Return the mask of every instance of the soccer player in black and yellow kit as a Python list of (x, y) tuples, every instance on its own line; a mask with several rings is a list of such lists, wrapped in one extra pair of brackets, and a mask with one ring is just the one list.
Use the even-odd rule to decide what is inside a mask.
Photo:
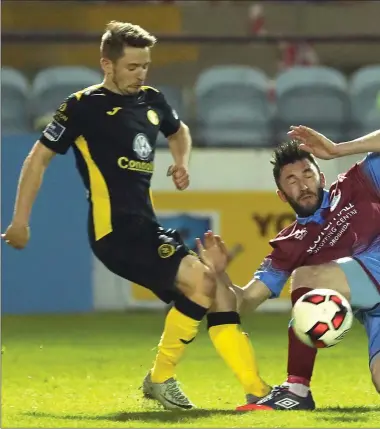
[(29, 217), (46, 168), (55, 154), (65, 154), (69, 148), (73, 149), (78, 169), (88, 194), (89, 208), (88, 231), (91, 248), (99, 260), (112, 272), (149, 289), (165, 302), (175, 303), (167, 315), (154, 365), (145, 378), (143, 385), (144, 394), (157, 400), (167, 409), (183, 408), (188, 409), (194, 406), (180, 388), (175, 376), (175, 369), (186, 347), (196, 336), (200, 322), (207, 314), (209, 333), (215, 347), (243, 385), (246, 394), (252, 398), (265, 396), (270, 389), (259, 377), (253, 350), (247, 337), (240, 329), (235, 296), (228, 288), (218, 287), (212, 266), (204, 263), (188, 249), (177, 232), (171, 229), (166, 230), (159, 225), (153, 209), (150, 191), (150, 182), (154, 167), (155, 144), (159, 130), (167, 137), (174, 162), (169, 171), (178, 190), (185, 190), (189, 184), (188, 164), (191, 147), (191, 138), (188, 127), (179, 119), (177, 114), (167, 103), (163, 94), (154, 88), (143, 86), (150, 63), (150, 51), (156, 42), (155, 38), (139, 26), (113, 21), (107, 27), (101, 41), (101, 66), (105, 75), (103, 83), (83, 90), (69, 96), (58, 108), (52, 121), (43, 132), (24, 162), (20, 177), (13, 219), (2, 238), (11, 246), (22, 250), (29, 240)]

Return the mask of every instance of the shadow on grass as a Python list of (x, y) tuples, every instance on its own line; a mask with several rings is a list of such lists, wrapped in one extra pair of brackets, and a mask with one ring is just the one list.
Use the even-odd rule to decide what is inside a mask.
[(101, 415), (79, 414), (75, 415), (69, 414), (60, 414), (37, 412), (27, 412), (23, 414), (29, 417), (44, 418), (51, 418), (69, 420), (95, 420), (100, 421), (104, 420), (111, 421), (117, 421), (122, 422), (132, 420), (170, 422), (178, 422), (183, 421), (184, 418), (194, 420), (201, 418), (218, 415), (227, 416), (238, 416), (240, 414), (233, 410), (222, 410), (214, 409), (210, 410), (204, 409), (196, 409), (198, 410), (178, 411), (139, 411), (141, 412), (128, 411), (112, 414)]
[(380, 406), (369, 406), (347, 407), (341, 407), (337, 406), (335, 407), (324, 407), (326, 408), (317, 409), (318, 414), (319, 413), (329, 413), (333, 412), (340, 413), (338, 412), (345, 413), (366, 413), (373, 412), (380, 413)]
[[(180, 411), (182, 410), (174, 411), (153, 410), (143, 411), (128, 411), (117, 413), (112, 413), (103, 415), (85, 414), (60, 414), (37, 412), (27, 412), (22, 414), (30, 417), (43, 418), (50, 418), (68, 420), (85, 420), (108, 421), (124, 422), (129, 421), (143, 421), (176, 423), (181, 422), (185, 419), (194, 420), (211, 416), (233, 416), (238, 417), (246, 413), (239, 413), (234, 410), (202, 409), (194, 409), (196, 410)], [(368, 407), (364, 406), (362, 407), (332, 407), (322, 408), (315, 411), (318, 415), (317, 418), (324, 421), (328, 421), (333, 423), (356, 422), (366, 420), (368, 416), (357, 414), (362, 413), (380, 413), (380, 406)], [(342, 416), (334, 415), (339, 413), (346, 414)], [(287, 414), (285, 410), (283, 413)]]

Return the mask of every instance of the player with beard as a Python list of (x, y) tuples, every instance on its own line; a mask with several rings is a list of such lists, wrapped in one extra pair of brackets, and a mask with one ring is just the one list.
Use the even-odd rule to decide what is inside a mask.
[[(256, 272), (251, 282), (240, 291), (242, 301), (245, 307), (255, 308), (267, 299), (278, 297), (287, 280), (291, 277), (291, 298), (292, 306), (303, 295), (313, 289), (326, 288), (338, 291), (349, 300), (357, 318), (363, 323), (368, 337), (369, 351), (369, 364), (374, 386), (380, 394), (380, 130), (348, 143), (336, 144), (310, 128), (293, 126), (290, 135), (296, 139), (282, 144), (275, 150), (272, 162), (274, 178), (278, 188), (277, 193), (282, 201), (291, 205), (296, 214), (296, 221), (277, 235), (270, 243), (273, 249)], [(314, 410), (315, 404), (309, 388), (317, 350), (302, 343), (295, 335), (293, 330), (289, 325), (288, 377), (286, 382), (274, 388), (268, 396), (254, 404), (248, 404), (238, 407), (238, 411), (259, 410)], [(338, 178), (329, 189), (325, 189), (325, 178), (314, 157), (328, 159), (368, 152), (367, 156)], [(209, 256), (217, 265), (226, 258), (226, 248), (221, 242), (219, 254), (210, 248)], [(219, 274), (219, 282), (233, 286), (225, 272)]]

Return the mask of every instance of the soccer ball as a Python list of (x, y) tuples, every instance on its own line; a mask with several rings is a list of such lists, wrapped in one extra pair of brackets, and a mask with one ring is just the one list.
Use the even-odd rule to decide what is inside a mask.
[(350, 329), (353, 322), (353, 313), (349, 302), (339, 293), (333, 290), (327, 289), (316, 289), (307, 293), (300, 298), (298, 300), (293, 307), (291, 325), (295, 333), (300, 340), (307, 345), (314, 348), (322, 348), (331, 347), (339, 343)]

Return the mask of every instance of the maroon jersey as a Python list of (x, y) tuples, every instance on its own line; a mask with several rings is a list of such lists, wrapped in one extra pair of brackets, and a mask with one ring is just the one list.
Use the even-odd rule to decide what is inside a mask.
[(264, 260), (261, 266), (256, 272), (254, 277), (264, 282), (272, 292), (274, 297), (278, 296), (291, 273), (300, 266), (315, 265), (329, 262), (344, 257), (354, 257), (369, 274), (380, 291), (380, 153), (371, 153), (361, 162), (356, 164), (347, 172), (338, 176), (337, 181), (333, 183), (329, 190), (324, 190), (324, 196), (321, 206), (313, 215), (306, 218), (297, 217), (295, 222), (280, 232), (275, 239), (269, 241), (274, 250)]

